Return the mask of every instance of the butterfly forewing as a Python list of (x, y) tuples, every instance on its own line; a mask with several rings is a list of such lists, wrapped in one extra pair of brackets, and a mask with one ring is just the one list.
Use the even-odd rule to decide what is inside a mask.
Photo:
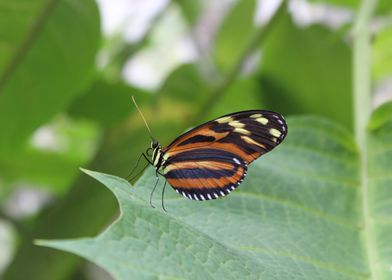
[(187, 132), (176, 139), (168, 146), (162, 150), (165, 158), (165, 162), (162, 167), (166, 178), (176, 191), (191, 199), (202, 200), (214, 199), (227, 194), (238, 186), (246, 175), (247, 165), (263, 154), (267, 153), (283, 141), (287, 133), (287, 126), (283, 117), (279, 114), (274, 112), (261, 110), (251, 110), (226, 115), (201, 125)]

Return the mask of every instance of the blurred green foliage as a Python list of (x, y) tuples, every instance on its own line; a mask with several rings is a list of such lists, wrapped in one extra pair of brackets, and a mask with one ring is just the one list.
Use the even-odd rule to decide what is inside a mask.
[[(199, 204), (177, 197), (169, 187), (168, 196), (169, 215), (150, 208), (148, 202), (152, 178), (150, 168), (132, 190), (120, 179), (96, 173), (92, 174), (116, 194), (124, 211), (123, 219), (93, 240), (66, 243), (53, 242), (51, 246), (74, 252), (105, 267), (117, 279), (132, 279), (176, 277), (190, 279), (258, 279), (262, 276), (271, 279), (389, 279), (392, 260), (391, 231), (390, 151), (392, 107), (388, 102), (375, 111), (373, 104), (367, 104), (373, 114), (368, 125), (369, 151), (360, 150), (352, 133), (356, 122), (353, 105), (353, 42), (358, 34), (352, 34), (354, 16), (337, 30), (322, 22), (301, 26), (287, 9), (287, 1), (283, 1), (268, 21), (261, 26), (254, 24), (255, 12), (261, 1), (238, 0), (223, 8), (222, 18), (211, 38), (209, 47), (204, 49), (195, 30), (201, 26), (208, 29), (208, 1), (170, 1), (167, 5), (180, 11), (197, 54), (196, 59), (177, 66), (157, 88), (141, 88), (124, 80), (122, 72), (126, 63), (152, 44), (152, 32), (159, 27), (157, 19), (167, 17), (171, 10), (165, 7), (156, 15), (142, 38), (130, 43), (118, 34), (106, 38), (102, 33), (97, 3), (92, 0), (3, 0), (0, 4), (0, 200), (0, 221), (10, 225), (18, 232), (15, 252), (0, 279), (88, 279), (85, 261), (75, 255), (34, 245), (34, 239), (66, 239), (98, 235), (118, 214), (118, 204), (112, 193), (78, 170), (80, 166), (122, 177), (127, 175), (140, 153), (149, 146), (149, 136), (130, 99), (134, 94), (156, 137), (164, 146), (188, 128), (223, 114), (246, 109), (272, 109), (289, 117), (289, 136), (279, 149), (257, 161), (241, 188), (226, 199)], [(372, 81), (375, 88), (391, 80), (391, 1), (380, 0), (372, 22)], [(12, 216), (7, 206), (20, 185), (47, 193), (51, 200), (36, 213), (22, 218)], [(357, 15), (360, 3), (373, 0), (353, 1), (313, 0), (312, 4), (335, 5)], [(369, 173), (359, 175), (359, 161), (364, 153), (368, 158)], [(174, 269), (181, 254), (188, 256), (179, 272)], [(371, 228), (364, 227), (365, 213), (373, 219)], [(390, 98), (392, 93), (385, 90), (382, 100)], [(222, 238), (216, 240), (213, 235), (220, 230)], [(132, 266), (144, 265), (148, 273)], [(174, 231), (166, 231), (173, 222), (176, 226)], [(257, 247), (259, 251), (250, 252), (249, 247)], [(369, 191), (363, 192), (364, 179)], [(133, 241), (120, 241), (131, 236)], [(369, 208), (364, 211), (364, 200)]]

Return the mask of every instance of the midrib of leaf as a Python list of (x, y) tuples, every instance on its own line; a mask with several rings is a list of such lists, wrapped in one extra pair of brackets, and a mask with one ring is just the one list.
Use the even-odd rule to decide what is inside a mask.
[(0, 93), (1, 95), (1, 90), (7, 81), (8, 79), (17, 68), (20, 63), (31, 46), (34, 42), (42, 28), (55, 6), (60, 0), (47, 0), (44, 4), (36, 18), (33, 20), (29, 30), (26, 33), (20, 44), (16, 49), (15, 53), (7, 64), (3, 72), (0, 76)]
[(375, 244), (375, 240), (369, 202), (368, 161), (367, 126), (370, 114), (370, 106), (371, 84), (370, 67), (371, 41), (369, 28), (371, 19), (377, 5), (377, 0), (362, 0), (354, 26), (353, 65), (354, 72), (353, 75), (354, 101), (355, 138), (360, 152), (360, 181), (361, 203), (363, 226), (363, 232), (367, 258), (368, 259), (369, 269), (371, 279), (381, 279), (380, 273), (377, 269), (377, 249)]

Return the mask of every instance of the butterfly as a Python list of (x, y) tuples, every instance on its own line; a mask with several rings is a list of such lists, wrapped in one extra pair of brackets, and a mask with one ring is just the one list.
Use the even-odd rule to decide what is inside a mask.
[(155, 167), (157, 174), (162, 174), (176, 192), (189, 199), (201, 201), (215, 199), (227, 195), (238, 187), (245, 178), (249, 164), (262, 155), (272, 150), (283, 141), (289, 131), (284, 117), (274, 111), (260, 110), (248, 110), (225, 115), (202, 124), (186, 132), (178, 137), (167, 146), (163, 147), (152, 137), (151, 146), (146, 152), (150, 159), (143, 153), (148, 162)]

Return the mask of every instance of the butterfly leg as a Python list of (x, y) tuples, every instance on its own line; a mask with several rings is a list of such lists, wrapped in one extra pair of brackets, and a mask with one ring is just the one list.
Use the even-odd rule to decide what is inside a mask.
[(154, 165), (152, 161), (143, 153), (142, 152), (142, 156), (150, 163), (148, 164)]
[(167, 181), (166, 179), (162, 190), (162, 208), (166, 213), (167, 211), (164, 205), (164, 195), (167, 182)]
[(132, 178), (128, 179), (127, 178), (128, 182), (134, 181), (132, 180), (134, 179), (142, 173), (148, 166), (149, 165), (153, 165), (152, 163), (144, 153), (142, 153), (139, 157), (137, 161), (137, 163), (135, 167), (133, 169), (130, 175), (127, 176), (129, 177), (132, 173), (133, 171), (137, 166), (140, 160), (141, 156), (143, 156), (147, 161), (148, 162), (144, 168), (143, 166), (143, 169), (134, 176)]
[(127, 178), (129, 178), (135, 170), (137, 167), (143, 154), (144, 153), (140, 154), (136, 162), (136, 163), (130, 172), (126, 177)]
[(152, 208), (156, 208), (155, 207), (152, 203), (152, 200), (153, 194), (157, 186), (159, 181), (159, 177), (157, 175), (156, 177), (157, 179), (153, 189), (150, 195), (150, 204)]

